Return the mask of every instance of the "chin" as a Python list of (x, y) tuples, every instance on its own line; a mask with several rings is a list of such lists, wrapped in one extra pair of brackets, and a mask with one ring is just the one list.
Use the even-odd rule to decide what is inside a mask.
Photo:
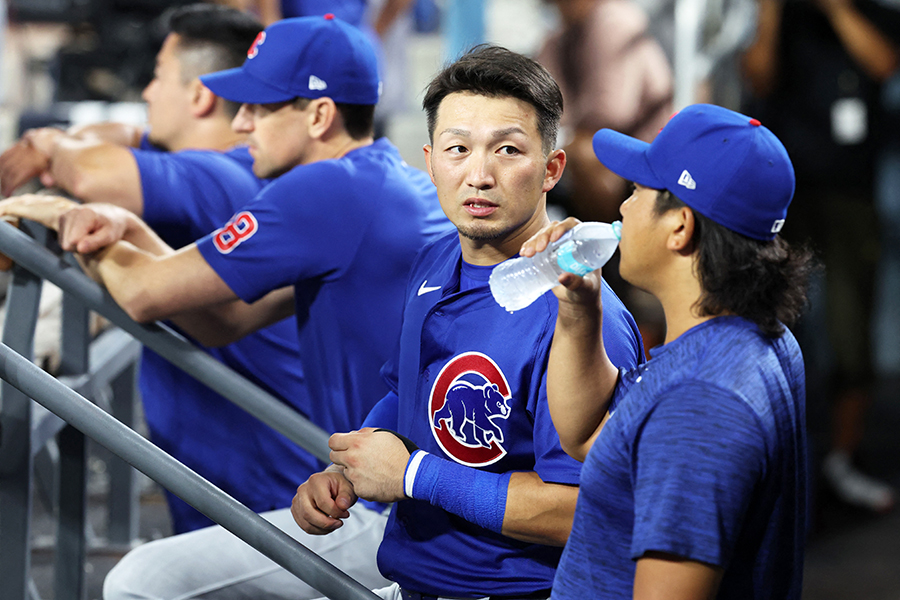
[(481, 227), (469, 225), (457, 225), (458, 232), (464, 237), (473, 241), (482, 242), (490, 242), (504, 237), (509, 232), (497, 228)]

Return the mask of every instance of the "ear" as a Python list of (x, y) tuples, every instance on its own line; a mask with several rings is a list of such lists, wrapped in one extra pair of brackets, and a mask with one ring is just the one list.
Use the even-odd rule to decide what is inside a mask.
[(550, 153), (547, 159), (547, 163), (542, 190), (545, 193), (553, 189), (560, 179), (564, 171), (567, 159), (565, 152), (561, 149), (557, 149)]
[(695, 223), (695, 219), (693, 211), (689, 207), (685, 206), (681, 208), (669, 211), (666, 216), (671, 228), (667, 243), (667, 248), (672, 251), (681, 254), (689, 254), (693, 253), (693, 238)]
[(425, 161), (427, 171), (431, 179), (432, 183), (435, 183), (434, 178), (433, 170), (431, 162), (431, 158), (433, 150), (433, 147), (430, 145), (424, 145), (423, 150)]
[(321, 139), (327, 135), (336, 121), (340, 120), (335, 103), (331, 98), (325, 97), (313, 100), (308, 108), (308, 124), (310, 136), (317, 139)]
[(201, 82), (197, 77), (189, 83), (190, 107), (191, 113), (194, 118), (201, 118), (209, 116), (215, 109), (218, 103), (218, 97)]

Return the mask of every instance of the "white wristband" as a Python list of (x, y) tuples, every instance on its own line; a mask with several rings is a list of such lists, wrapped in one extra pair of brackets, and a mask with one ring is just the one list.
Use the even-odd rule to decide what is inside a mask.
[(404, 475), (404, 492), (407, 497), (413, 498), (413, 488), (416, 474), (423, 458), (428, 453), (423, 450), (416, 450), (410, 457)]

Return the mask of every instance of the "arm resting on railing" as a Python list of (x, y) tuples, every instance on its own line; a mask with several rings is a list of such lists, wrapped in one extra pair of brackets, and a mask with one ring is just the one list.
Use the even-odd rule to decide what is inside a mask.
[(253, 304), (243, 303), (205, 260), (193, 244), (176, 251), (167, 246), (146, 224), (129, 211), (112, 205), (98, 204), (83, 206), (71, 200), (53, 196), (23, 195), (0, 203), (0, 216), (9, 215), (31, 219), (58, 231), (62, 248), (79, 252), (79, 260), (90, 276), (106, 287), (112, 297), (132, 319), (144, 323), (168, 318), (203, 345), (222, 346), (293, 314), (294, 306), (290, 288), (275, 291)]

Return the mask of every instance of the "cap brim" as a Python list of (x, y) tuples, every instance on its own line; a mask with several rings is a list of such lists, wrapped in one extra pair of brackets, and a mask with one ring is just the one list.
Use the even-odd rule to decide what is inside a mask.
[(246, 71), (241, 67), (221, 71), (200, 76), (200, 81), (216, 95), (227, 100), (241, 103), (254, 104), (262, 104), (283, 102), (297, 98), (296, 94), (275, 87), (262, 81)]
[(633, 138), (610, 129), (601, 129), (593, 137), (592, 143), (595, 154), (601, 163), (613, 172), (625, 179), (645, 187), (664, 190), (665, 186), (662, 181), (654, 172), (650, 166), (647, 154), (650, 147), (649, 143)]

